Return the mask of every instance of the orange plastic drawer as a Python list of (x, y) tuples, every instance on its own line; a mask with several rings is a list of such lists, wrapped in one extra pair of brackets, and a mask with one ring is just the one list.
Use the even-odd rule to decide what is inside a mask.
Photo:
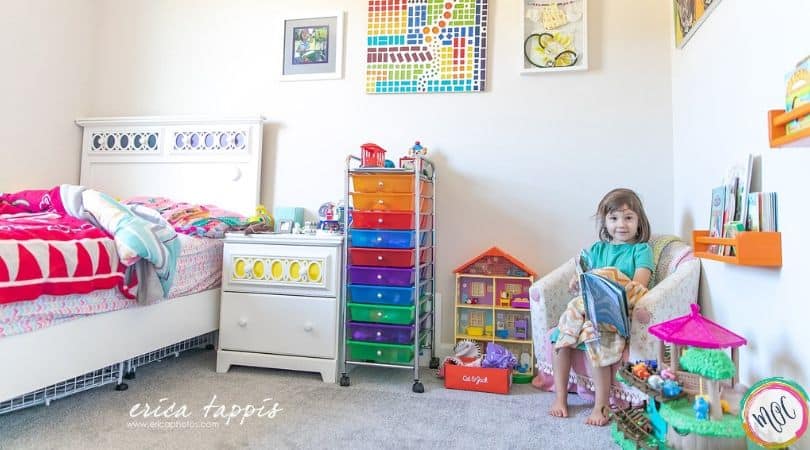
[[(379, 211), (414, 211), (414, 194), (378, 193), (364, 193), (352, 192), (353, 206), (356, 210)], [(425, 213), (432, 211), (432, 199), (426, 198), (421, 198), (420, 212)]]
[[(415, 229), (414, 223), (415, 219), (414, 213), (404, 212), (380, 211), (363, 211), (355, 210), (352, 214), (352, 228), (363, 229), (379, 229), (402, 230), (410, 230)], [(426, 214), (421, 214), (420, 219), (420, 230), (430, 229), (432, 225), (432, 215)]]
[[(378, 192), (387, 193), (414, 193), (414, 180), (413, 175), (409, 174), (352, 174), (353, 190), (357, 192), (368, 193), (374, 193)], [(420, 191), (422, 196), (432, 196), (433, 186), (432, 182), (424, 180), (420, 180)]]

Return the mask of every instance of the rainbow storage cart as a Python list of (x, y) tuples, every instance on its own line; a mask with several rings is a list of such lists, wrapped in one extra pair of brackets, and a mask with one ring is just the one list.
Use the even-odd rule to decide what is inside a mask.
[(435, 168), (432, 162), (422, 156), (418, 156), (413, 169), (360, 167), (361, 158), (348, 156), (346, 170), (345, 202), (353, 207), (351, 222), (346, 216), (347, 243), (345, 247), (344, 306), (341, 310), (344, 335), (341, 357), (341, 386), (349, 386), (348, 365), (359, 365), (413, 369), (413, 392), (425, 392), (419, 376), (419, 357), (425, 349), (429, 351), (431, 368), (439, 367), (434, 352), (434, 319), (433, 315), (435, 294), (434, 278), (435, 244)]

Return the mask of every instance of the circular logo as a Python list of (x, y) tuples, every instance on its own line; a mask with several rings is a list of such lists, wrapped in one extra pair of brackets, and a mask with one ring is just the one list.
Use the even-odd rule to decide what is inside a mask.
[(746, 393), (741, 402), (740, 412), (744, 429), (748, 437), (756, 443), (767, 448), (784, 448), (796, 442), (807, 431), (808, 421), (808, 396), (804, 389), (795, 382), (781, 378), (776, 377), (762, 380), (751, 387)]

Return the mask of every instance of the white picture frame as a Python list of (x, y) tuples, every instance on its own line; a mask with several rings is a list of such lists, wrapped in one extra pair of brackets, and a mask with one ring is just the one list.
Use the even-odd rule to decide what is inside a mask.
[[(582, 71), (588, 69), (588, 0), (521, 0), (521, 19), (522, 41), (520, 45), (521, 57), (520, 73), (524, 75), (555, 72)], [(573, 54), (577, 55), (573, 58), (573, 64), (568, 64)], [(545, 52), (539, 50), (544, 48), (552, 49)], [(547, 65), (556, 62), (557, 65)]]
[(343, 38), (344, 14), (341, 10), (327, 13), (309, 15), (305, 17), (286, 18), (281, 21), (282, 48), (281, 81), (323, 80), (328, 79), (343, 79)]

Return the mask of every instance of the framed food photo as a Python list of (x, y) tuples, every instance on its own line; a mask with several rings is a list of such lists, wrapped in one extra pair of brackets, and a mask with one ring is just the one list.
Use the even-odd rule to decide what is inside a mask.
[(588, 0), (521, 0), (522, 10), (521, 18), (522, 40), (522, 61), (521, 74), (527, 74), (584, 70), (588, 70), (588, 41), (587, 18)]
[(690, 38), (693, 36), (709, 15), (717, 6), (721, 0), (673, 0), (675, 42), (677, 48), (683, 48)]
[(289, 81), (329, 79), (342, 79), (343, 39), (343, 12), (305, 18), (285, 19), (283, 23), (283, 59), (281, 81)]

